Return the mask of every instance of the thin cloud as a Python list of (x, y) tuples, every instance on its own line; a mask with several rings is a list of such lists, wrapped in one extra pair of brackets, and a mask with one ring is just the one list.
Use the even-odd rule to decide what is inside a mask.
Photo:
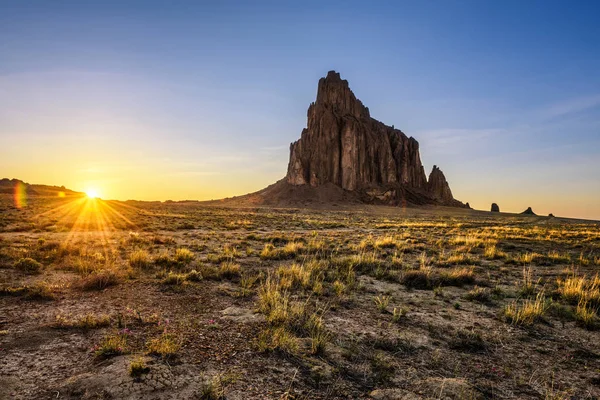
[(544, 119), (551, 119), (588, 110), (600, 106), (600, 93), (595, 95), (578, 97), (565, 100), (551, 105), (543, 109), (539, 113), (540, 117)]

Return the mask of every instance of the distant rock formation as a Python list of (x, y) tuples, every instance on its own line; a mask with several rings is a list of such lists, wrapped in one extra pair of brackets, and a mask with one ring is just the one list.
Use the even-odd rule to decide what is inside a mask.
[(466, 208), (471, 209), (471, 207), (468, 201), (465, 205)]
[(29, 196), (48, 196), (53, 197), (61, 193), (66, 196), (81, 196), (85, 194), (67, 189), (63, 186), (53, 186), (37, 184), (30, 184), (18, 179), (12, 179), (4, 178), (0, 180), (0, 194), (14, 194), (16, 190)]
[(528, 207), (526, 210), (521, 213), (521, 214), (526, 215), (538, 215), (534, 213), (531, 207)]
[(494, 203), (492, 203), (491, 208), (491, 212), (500, 212), (500, 210), (498, 204)]
[(551, 212), (548, 216), (550, 218), (554, 218), (554, 216)]
[(285, 182), (294, 186), (309, 186), (315, 188), (328, 184), (333, 184), (347, 191), (356, 192), (363, 201), (388, 204), (437, 204), (461, 207), (466, 207), (454, 198), (444, 174), (438, 167), (434, 166), (427, 180), (420, 158), (418, 142), (401, 131), (371, 118), (369, 110), (358, 100), (350, 89), (347, 81), (341, 79), (340, 74), (330, 70), (326, 77), (319, 80), (316, 101), (309, 106), (307, 116), (307, 127), (302, 131), (301, 138), (290, 145), (290, 157)]

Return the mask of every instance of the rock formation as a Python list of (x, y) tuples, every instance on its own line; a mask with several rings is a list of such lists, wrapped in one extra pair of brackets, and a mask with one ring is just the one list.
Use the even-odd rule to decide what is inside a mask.
[(465, 207), (454, 198), (442, 170), (434, 166), (428, 181), (420, 158), (418, 142), (401, 131), (371, 118), (369, 110), (355, 97), (346, 80), (342, 80), (339, 73), (331, 71), (319, 81), (316, 101), (309, 106), (307, 126), (302, 132), (300, 139), (290, 145), (290, 157), (286, 179), (287, 183), (294, 186), (320, 187), (326, 184), (333, 184), (347, 191), (356, 192), (364, 201), (391, 204), (402, 204), (407, 202), (417, 204), (439, 204)]
[(538, 215), (534, 213), (531, 207), (528, 207), (525, 211), (520, 214), (527, 215)]
[(500, 212), (499, 206), (495, 203), (492, 203), (491, 208), (491, 212)]
[(448, 184), (442, 171), (435, 165), (434, 165), (432, 170), (429, 176), (427, 187), (429, 192), (438, 200), (446, 204), (451, 203), (454, 199), (450, 188)]

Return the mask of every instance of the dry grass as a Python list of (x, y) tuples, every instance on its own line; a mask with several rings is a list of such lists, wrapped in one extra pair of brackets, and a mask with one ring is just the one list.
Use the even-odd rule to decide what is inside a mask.
[(504, 311), (504, 316), (506, 317), (507, 321), (514, 325), (529, 326), (542, 319), (546, 312), (549, 306), (543, 292), (539, 292), (535, 299), (536, 300), (525, 300), (521, 302), (515, 301), (507, 305)]
[(151, 265), (151, 259), (149, 253), (145, 250), (139, 249), (132, 252), (129, 257), (129, 263), (132, 268), (141, 269), (148, 269)]
[(147, 353), (151, 355), (155, 355), (167, 359), (175, 357), (181, 346), (179, 339), (175, 335), (175, 334), (163, 332), (161, 335), (148, 341), (146, 345)]

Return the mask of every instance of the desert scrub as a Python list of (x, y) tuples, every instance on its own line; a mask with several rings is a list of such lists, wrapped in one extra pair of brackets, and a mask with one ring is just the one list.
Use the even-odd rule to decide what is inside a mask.
[(219, 268), (219, 276), (222, 278), (230, 279), (238, 277), (241, 275), (241, 265), (230, 261), (227, 261), (222, 263), (221, 264)]
[(520, 303), (518, 301), (514, 301), (505, 307), (504, 311), (504, 315), (507, 321), (508, 322), (514, 325), (529, 326), (542, 319), (548, 308), (549, 304), (546, 300), (543, 292), (539, 292), (535, 300), (525, 300)]
[(487, 245), (484, 250), (484, 257), (489, 260), (503, 259), (507, 257), (507, 254), (502, 251), (498, 249), (495, 243), (492, 243)]
[(458, 265), (470, 265), (479, 264), (478, 260), (465, 253), (455, 253), (448, 256), (443, 256), (438, 260), (437, 265), (443, 267)]
[(181, 285), (185, 283), (187, 279), (187, 274), (183, 273), (181, 273), (169, 272), (165, 277), (162, 282), (163, 284), (170, 285)]
[(433, 284), (432, 279), (432, 271), (430, 267), (422, 267), (417, 270), (412, 270), (406, 271), (401, 275), (400, 282), (408, 288), (421, 289), (428, 289), (432, 288)]
[(535, 292), (537, 285), (541, 280), (534, 281), (533, 276), (533, 271), (531, 267), (525, 268), (524, 266), (522, 273), (522, 280), (520, 285), (519, 292), (522, 296), (532, 296)]
[(294, 263), (289, 266), (282, 266), (277, 269), (276, 273), (279, 278), (280, 282), (279, 284), (281, 288), (288, 289), (307, 288), (311, 286), (311, 271), (303, 265)]
[(281, 327), (268, 328), (260, 332), (257, 341), (257, 347), (259, 351), (263, 352), (278, 351), (287, 354), (294, 355), (298, 353), (299, 346), (298, 339), (294, 334), (284, 327), (280, 326)]
[(317, 315), (319, 314), (313, 313), (308, 319), (305, 325), (306, 330), (307, 329), (311, 342), (311, 354), (316, 355), (323, 355), (325, 351), (327, 343), (329, 342), (331, 336), (329, 332), (325, 329), (322, 316)]
[(381, 313), (385, 313), (390, 302), (391, 298), (390, 296), (380, 295), (381, 296), (376, 296), (373, 300), (377, 308)]
[(189, 264), (194, 260), (195, 256), (193, 252), (186, 248), (179, 248), (176, 250), (175, 257), (174, 256), (175, 260), (177, 263), (185, 264)]
[(119, 272), (114, 269), (103, 269), (94, 272), (85, 277), (81, 278), (78, 283), (78, 286), (85, 290), (102, 290), (111, 286), (118, 285), (123, 279), (123, 277), (120, 272)]
[(240, 288), (236, 295), (239, 297), (246, 297), (252, 295), (254, 291), (252, 288), (259, 278), (259, 275), (249, 275), (242, 273), (240, 277)]
[(174, 357), (179, 350), (181, 346), (179, 340), (175, 335), (171, 333), (163, 332), (159, 337), (151, 339), (146, 345), (147, 353), (151, 355), (159, 356), (166, 359)]
[(408, 311), (405, 307), (400, 308), (394, 307), (392, 314), (392, 322), (398, 323), (399, 322), (407, 316), (405, 315), (409, 312)]
[(146, 364), (143, 358), (139, 357), (137, 357), (131, 361), (129, 365), (128, 371), (130, 376), (135, 378), (147, 373), (151, 370), (150, 369)]
[(172, 266), (178, 263), (171, 257), (169, 252), (166, 250), (162, 250), (161, 252), (154, 257), (154, 264), (164, 267)]
[(14, 268), (24, 273), (29, 274), (39, 274), (43, 268), (42, 264), (35, 260), (31, 258), (21, 258), (14, 264)]
[(487, 303), (491, 301), (491, 294), (489, 290), (488, 289), (477, 286), (476, 285), (473, 289), (468, 292), (465, 296), (466, 299), (470, 301), (474, 301), (482, 303)]
[(126, 352), (126, 348), (127, 344), (126, 336), (122, 334), (109, 334), (103, 338), (101, 342), (92, 349), (96, 357), (101, 358), (106, 358), (123, 354)]
[(593, 309), (588, 303), (588, 301), (581, 299), (576, 307), (574, 315), (576, 320), (578, 324), (588, 330), (593, 330), (597, 329), (599, 325), (597, 316), (597, 309)]
[(570, 304), (576, 305), (583, 301), (584, 301), (594, 307), (600, 307), (600, 277), (597, 275), (589, 279), (585, 276), (573, 276), (562, 280), (558, 279), (557, 284), (558, 288), (557, 291), (563, 300)]
[(285, 247), (275, 247), (273, 244), (269, 243), (266, 244), (260, 254), (260, 258), (263, 259), (270, 260), (287, 259), (296, 257), (304, 248), (304, 243), (300, 242), (289, 242), (283, 246)]
[(129, 263), (132, 268), (139, 269), (148, 269), (151, 265), (151, 259), (149, 253), (145, 250), (139, 249), (132, 252), (129, 256)]
[[(377, 249), (394, 248), (402, 248), (402, 244), (393, 237), (391, 236), (385, 236), (379, 238), (375, 240), (373, 247)], [(367, 249), (367, 246), (363, 247)]]
[(447, 286), (462, 286), (466, 284), (472, 284), (475, 280), (473, 268), (455, 268), (448, 271), (443, 271), (440, 275), (440, 284)]
[(335, 280), (332, 285), (332, 288), (337, 297), (341, 297), (346, 291), (346, 285), (342, 282), (339, 280)]
[(550, 250), (552, 251), (549, 251), (547, 256), (548, 260), (552, 262), (553, 263), (569, 263), (571, 259), (570, 255), (568, 253), (564, 253), (562, 254), (555, 250)]
[(43, 281), (42, 282), (38, 282), (30, 286), (25, 287), (24, 298), (31, 300), (52, 300), (56, 299), (55, 286), (47, 282)]

